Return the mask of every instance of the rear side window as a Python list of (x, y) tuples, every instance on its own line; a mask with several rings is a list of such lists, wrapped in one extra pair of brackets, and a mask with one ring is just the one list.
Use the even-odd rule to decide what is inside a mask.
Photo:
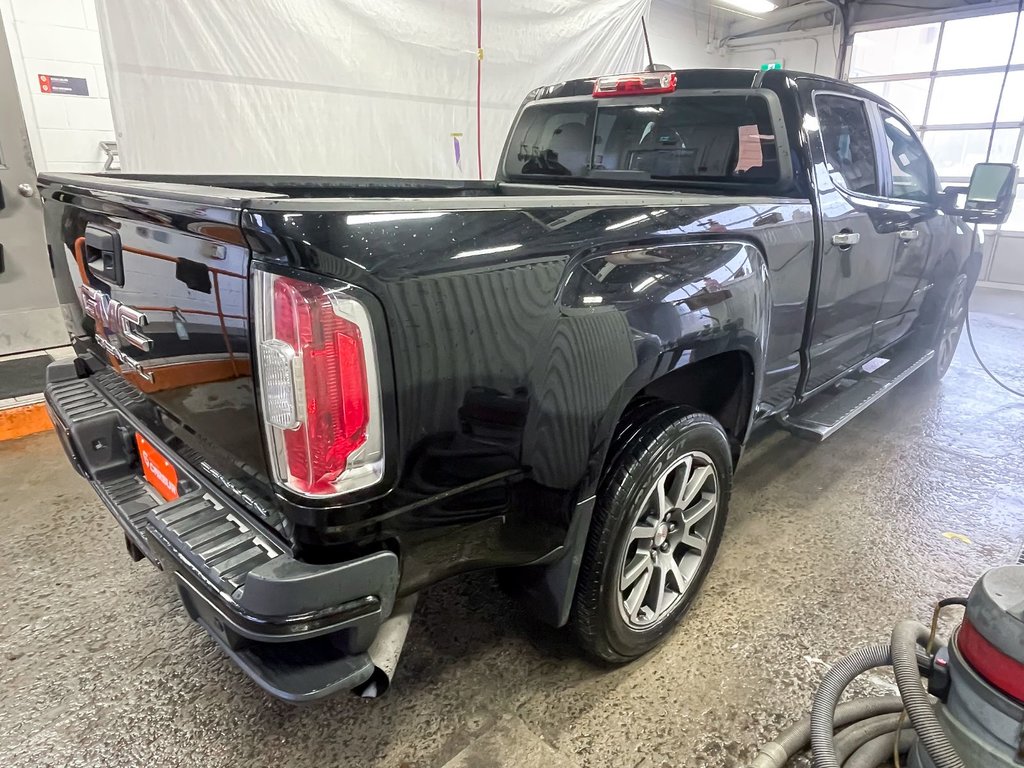
[(875, 152), (865, 104), (859, 100), (831, 94), (815, 94), (814, 101), (828, 169), (834, 183), (852, 192), (873, 195), (880, 195)]
[(548, 175), (552, 176), (666, 180), (718, 182), (778, 183), (780, 175), (777, 140), (768, 101), (753, 90), (749, 95), (675, 96), (629, 104), (577, 102), (568, 105), (539, 103), (525, 109), (512, 135), (512, 139), (504, 170), (510, 176)]

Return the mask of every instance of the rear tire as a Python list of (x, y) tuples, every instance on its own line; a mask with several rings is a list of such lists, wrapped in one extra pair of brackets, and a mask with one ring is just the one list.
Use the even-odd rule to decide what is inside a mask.
[(669, 408), (656, 413), (629, 438), (606, 471), (601, 483), (577, 584), (571, 622), (580, 645), (591, 655), (606, 662), (621, 663), (637, 658), (653, 648), (677, 625), (694, 600), (716, 554), (725, 524), (732, 485), (732, 457), (724, 430), (710, 415)]
[(927, 381), (934, 383), (940, 381), (949, 369), (962, 333), (968, 310), (968, 278), (966, 274), (959, 274), (953, 281), (932, 335), (930, 346), (935, 352), (931, 360), (921, 368), (922, 374)]

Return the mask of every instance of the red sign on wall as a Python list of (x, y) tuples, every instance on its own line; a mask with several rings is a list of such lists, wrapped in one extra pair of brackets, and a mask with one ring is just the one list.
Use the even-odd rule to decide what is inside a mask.
[(83, 78), (54, 75), (44, 74), (38, 74), (38, 80), (41, 92), (68, 95), (89, 95), (87, 80)]

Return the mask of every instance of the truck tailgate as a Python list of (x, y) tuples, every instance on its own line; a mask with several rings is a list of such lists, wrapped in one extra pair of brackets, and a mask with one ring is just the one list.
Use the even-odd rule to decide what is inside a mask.
[(245, 191), (121, 180), (115, 177), (42, 175), (40, 181), (48, 242), (58, 295), (79, 354), (84, 356), (98, 383), (117, 382), (105, 388), (107, 396), (120, 401), (130, 394), (132, 413), (179, 454), (270, 523), (275, 523), (253, 386), (248, 313), (248, 275), (250, 252), (238, 223), (245, 199), (276, 196)]

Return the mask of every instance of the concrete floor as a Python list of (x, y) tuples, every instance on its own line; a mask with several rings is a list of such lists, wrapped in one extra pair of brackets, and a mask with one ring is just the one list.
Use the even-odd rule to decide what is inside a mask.
[[(899, 617), (927, 617), (936, 598), (965, 593), (983, 569), (1015, 559), (1024, 537), (1024, 404), (990, 384), (971, 356), (965, 338), (951, 372), (937, 390), (909, 382), (819, 447), (773, 431), (763, 436), (741, 464), (727, 535), (701, 598), (670, 640), (646, 658), (622, 669), (602, 669), (579, 658), (567, 634), (536, 625), (483, 574), (442, 584), (422, 596), (394, 688), (385, 698), (370, 702), (345, 695), (315, 706), (294, 707), (271, 700), (237, 671), (187, 618), (158, 571), (127, 559), (120, 534), (88, 486), (73, 473), (51, 434), (0, 444), (0, 766), (459, 766), (632, 767), (738, 766), (790, 719), (804, 712), (825, 665), (856, 645), (882, 640)], [(978, 297), (974, 326), (982, 352), (995, 368), (1019, 385), (1024, 382), (1024, 321), (1024, 294)], [(881, 675), (860, 686), (881, 691), (891, 684)]]

